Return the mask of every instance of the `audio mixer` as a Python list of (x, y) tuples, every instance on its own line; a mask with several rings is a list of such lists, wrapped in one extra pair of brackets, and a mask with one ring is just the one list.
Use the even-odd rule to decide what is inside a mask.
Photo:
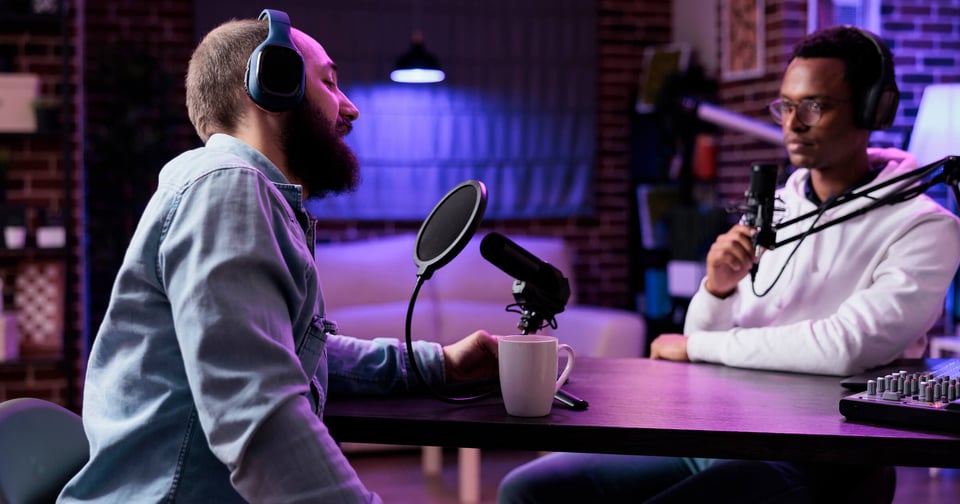
[(915, 428), (955, 431), (960, 433), (960, 386), (957, 375), (953, 375), (900, 371), (867, 381), (867, 390), (841, 399), (839, 406), (840, 413), (852, 420), (894, 424)]

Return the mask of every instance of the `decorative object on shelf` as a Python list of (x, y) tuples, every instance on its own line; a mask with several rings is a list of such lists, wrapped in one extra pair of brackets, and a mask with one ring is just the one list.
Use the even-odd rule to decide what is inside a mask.
[(15, 133), (31, 133), (36, 131), (36, 122), (32, 104), (38, 95), (40, 82), (38, 74), (22, 73), (13, 73), (9, 74), (0, 74), (0, 132)]
[(17, 325), (17, 316), (15, 312), (8, 312), (0, 311), (0, 362), (7, 362), (19, 360), (19, 354), (20, 337)]
[(31, 0), (32, 12), (36, 14), (55, 14), (59, 12), (59, 0)]
[(20, 341), (19, 334), (16, 323), (16, 312), (8, 312), (4, 310), (3, 289), (3, 277), (0, 275), (0, 362), (5, 362), (17, 360), (19, 356), (19, 345)]
[(679, 42), (667, 45), (651, 46), (644, 50), (642, 68), (638, 82), (635, 110), (638, 113), (651, 113), (655, 111), (656, 103), (662, 88), (670, 76), (687, 71), (692, 51), (688, 43)]
[(66, 234), (63, 220), (60, 214), (55, 212), (50, 213), (43, 209), (39, 209), (37, 213), (37, 221), (38, 225), (35, 232), (35, 240), (37, 248), (63, 248), (66, 244)]
[(3, 217), (1, 222), (3, 230), (3, 244), (6, 249), (23, 249), (26, 245), (27, 230), (26, 221), (26, 214), (23, 208), (8, 206), (3, 208)]
[(14, 304), (18, 317), (22, 338), (21, 353), (24, 358), (60, 358), (63, 348), (63, 329), (65, 270), (64, 264), (60, 261), (28, 261), (21, 264), (17, 273), (15, 287)]

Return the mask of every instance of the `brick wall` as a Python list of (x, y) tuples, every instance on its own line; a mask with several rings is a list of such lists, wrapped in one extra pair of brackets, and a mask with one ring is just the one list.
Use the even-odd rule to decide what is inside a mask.
[(888, 131), (875, 133), (873, 139), (876, 143), (903, 148), (915, 119), (924, 87), (930, 84), (960, 82), (960, 7), (960, 0), (940, 0), (936, 2), (917, 2), (906, 0), (887, 0), (882, 3), (882, 36), (890, 46), (894, 54), (898, 83), (901, 93), (901, 100), (898, 114), (893, 126)]
[[(898, 84), (901, 92), (901, 102), (895, 122), (888, 130), (874, 133), (870, 140), (873, 145), (904, 148), (915, 118), (924, 86), (935, 83), (960, 82), (960, 6), (960, 0), (943, 0), (936, 2), (917, 2), (910, 0), (887, 0), (882, 3), (880, 36), (887, 42), (894, 54)], [(778, 95), (779, 81), (793, 46), (806, 33), (806, 0), (766, 0), (766, 66), (763, 78), (721, 84), (721, 104), (733, 110), (766, 121), (769, 116), (763, 107)], [(751, 162), (786, 162), (783, 149), (753, 141), (741, 134), (725, 132), (720, 137), (718, 151), (718, 192), (721, 199), (741, 201), (748, 182), (748, 168)]]
[(157, 175), (163, 164), (180, 152), (200, 143), (190, 126), (185, 109), (183, 76), (194, 44), (193, 34), (192, 5), (189, 1), (154, 2), (86, 0), (86, 43), (88, 67), (85, 80), (87, 99), (87, 123), (86, 150), (87, 188), (85, 196), (89, 216), (87, 230), (90, 241), (89, 258), (91, 338), (99, 326), (104, 314), (116, 273), (143, 208), (156, 187)]
[[(506, 234), (544, 234), (562, 236), (570, 242), (575, 253), (573, 274), (577, 281), (579, 303), (625, 308), (633, 308), (634, 275), (631, 256), (636, 253), (636, 229), (633, 192), (629, 171), (629, 122), (633, 106), (643, 51), (647, 46), (666, 43), (670, 40), (670, 3), (653, 0), (599, 0), (598, 31), (598, 126), (593, 200), (596, 211), (590, 218), (542, 219), (485, 223), (479, 232), (496, 231)], [(323, 222), (318, 232), (319, 239), (330, 240), (351, 239), (416, 230), (419, 225), (406, 223)]]
[[(155, 3), (124, 1), (89, 0), (85, 2), (86, 102), (86, 184), (83, 196), (87, 209), (87, 238), (89, 242), (89, 321), (86, 330), (95, 331), (101, 321), (114, 276), (144, 202), (154, 188), (156, 171), (172, 154), (197, 144), (184, 113), (182, 75), (193, 46), (191, 1), (173, 0)], [(669, 5), (656, 1), (602, 0), (599, 15), (600, 53), (598, 154), (594, 196), (597, 212), (589, 218), (501, 222), (487, 228), (509, 234), (553, 234), (567, 237), (576, 249), (575, 272), (582, 302), (607, 306), (630, 307), (632, 303), (630, 260), (634, 210), (627, 166), (628, 121), (643, 47), (669, 41)], [(167, 151), (151, 151), (155, 164), (140, 165), (126, 153), (112, 154), (98, 143), (98, 135), (116, 135), (137, 131), (149, 133), (159, 125)], [(318, 231), (322, 239), (349, 239), (415, 230), (409, 223), (384, 222), (380, 223), (345, 222), (327, 225)], [(0, 394), (6, 386), (14, 395), (30, 390), (30, 395), (63, 398), (56, 393), (47, 394), (35, 387), (52, 389), (39, 371), (10, 369), (0, 376)], [(124, 84), (124, 74), (105, 76), (96, 65), (111, 63), (111, 72), (126, 65), (137, 71), (152, 71), (135, 85)], [(38, 180), (50, 171), (33, 163), (21, 176)], [(122, 59), (132, 54), (141, 56), (143, 65)], [(131, 112), (139, 122), (119, 127)], [(169, 81), (160, 90), (149, 87), (158, 79)], [(126, 108), (127, 101), (141, 104), (141, 108)], [(116, 144), (131, 143), (125, 138)]]
[[(82, 323), (83, 288), (80, 273), (83, 261), (77, 238), (82, 227), (80, 191), (80, 158), (76, 116), (78, 112), (76, 104), (79, 65), (75, 43), (75, 13), (66, 2), (67, 14), (62, 20), (56, 13), (40, 17), (27, 16), (15, 18), (14, 22), (0, 27), (0, 51), (9, 58), (10, 67), (7, 71), (38, 74), (40, 79), (40, 96), (52, 98), (60, 102), (59, 126), (35, 134), (0, 134), (0, 149), (9, 160), (7, 178), (2, 189), (9, 204), (26, 208), (28, 235), (27, 246), (31, 244), (41, 213), (64, 216), (68, 233), (66, 255), (44, 254), (57, 260), (62, 256), (67, 264), (64, 301), (65, 362), (43, 361), (22, 351), (22, 362), (0, 364), (0, 401), (21, 396), (41, 397), (77, 409), (79, 402), (77, 385), (82, 371), (77, 357)], [(16, 263), (6, 260), (0, 263), (0, 273), (9, 281), (13, 280)], [(4, 300), (9, 303), (13, 298), (12, 284), (5, 283)]]
[[(599, 0), (598, 111), (597, 154), (594, 191), (596, 213), (590, 218), (499, 222), (485, 229), (511, 234), (531, 233), (560, 235), (569, 239), (576, 250), (575, 272), (582, 302), (615, 307), (631, 307), (635, 288), (632, 260), (637, 251), (635, 213), (629, 171), (629, 121), (644, 48), (670, 41), (670, 3), (653, 0)], [(87, 61), (104, 60), (114, 46), (138, 51), (167, 82), (159, 94), (149, 89), (126, 88), (146, 109), (146, 121), (161, 127), (166, 150), (155, 157), (158, 165), (138, 166), (134, 163), (97, 164), (96, 152), (87, 152), (87, 186), (84, 195), (90, 208), (87, 225), (90, 248), (90, 329), (98, 327), (115, 271), (144, 200), (152, 192), (156, 171), (168, 155), (197, 143), (183, 112), (182, 75), (193, 44), (191, 1), (183, 0), (154, 2), (87, 0), (85, 4)], [(933, 82), (958, 82), (960, 75), (956, 62), (960, 0), (943, 0), (931, 6), (905, 0), (890, 0), (883, 2), (884, 36), (896, 52), (899, 80), (904, 95), (897, 121), (889, 132), (875, 135), (876, 142), (900, 146), (913, 120), (923, 86)], [(763, 78), (720, 83), (720, 104), (766, 121), (765, 104), (776, 95), (780, 76), (793, 43), (804, 34), (807, 3), (803, 0), (766, 0), (766, 60)], [(64, 168), (58, 158), (59, 142), (46, 139), (17, 139), (13, 193), (19, 199), (47, 205), (62, 197), (55, 172)], [(719, 136), (717, 191), (722, 199), (739, 201), (747, 184), (746, 167), (753, 161), (783, 160), (782, 150), (726, 131)], [(44, 367), (27, 369), (13, 366), (0, 369), (0, 400), (18, 393), (63, 400), (63, 380)], [(115, 124), (118, 117), (111, 83), (87, 81), (88, 138), (95, 138), (97, 129)], [(321, 239), (349, 239), (417, 230), (412, 224), (345, 222), (325, 225), (318, 231)], [(31, 35), (26, 65), (55, 72), (58, 41), (39, 32)], [(56, 89), (56, 74), (44, 71), (46, 89)]]
[[(720, 104), (733, 111), (766, 122), (770, 122), (766, 105), (779, 94), (779, 82), (794, 43), (806, 33), (806, 0), (766, 0), (765, 5), (765, 62), (763, 75), (758, 78), (734, 81), (721, 81), (719, 88)], [(717, 184), (716, 189), (721, 201), (742, 202), (749, 176), (748, 167), (754, 162), (774, 162), (783, 164), (785, 160), (784, 148), (756, 140), (744, 134), (722, 129), (718, 138)]]

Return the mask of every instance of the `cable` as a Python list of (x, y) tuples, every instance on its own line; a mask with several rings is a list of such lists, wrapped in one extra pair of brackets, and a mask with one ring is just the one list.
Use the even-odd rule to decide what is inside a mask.
[(425, 280), (424, 275), (417, 275), (417, 282), (411, 297), (406, 314), (405, 327), (405, 333), (407, 356), (414, 373), (418, 379), (433, 396), (446, 402), (458, 403), (474, 401), (488, 397), (498, 392), (499, 388), (495, 387), (489, 391), (477, 395), (465, 397), (450, 397), (434, 389), (428, 381), (426, 380), (421, 371), (413, 349), (412, 334), (412, 322), (414, 307), (420, 290)]
[[(796, 244), (787, 257), (772, 283), (761, 293), (757, 294), (755, 279), (751, 284), (751, 289), (754, 295), (759, 298), (767, 295), (780, 279), (790, 261), (802, 243), (804, 239), (814, 231), (816, 224), (826, 211), (833, 206), (834, 202), (839, 196), (832, 196), (820, 205), (816, 211), (815, 217), (809, 228), (805, 232), (801, 234)], [(795, 219), (790, 222), (797, 222)], [(810, 215), (811, 212), (805, 215)]]
[[(948, 156), (937, 161), (860, 190), (839, 195), (831, 202), (824, 202), (828, 209), (862, 197), (870, 198), (872, 202), (850, 213), (808, 230), (800, 235), (796, 235), (778, 242), (771, 248), (782, 246), (802, 238), (808, 234), (817, 232), (831, 226), (848, 220), (861, 215), (881, 206), (899, 203), (917, 197), (936, 184), (943, 183), (954, 187), (955, 196), (959, 194), (955, 186), (960, 180), (960, 158), (953, 156)], [(778, 223), (778, 229), (801, 221), (822, 212), (823, 208), (819, 208), (790, 220)], [(903, 182), (902, 186), (881, 197), (870, 196), (873, 192), (899, 182)], [(942, 171), (930, 180), (921, 184), (916, 183), (943, 166)]]

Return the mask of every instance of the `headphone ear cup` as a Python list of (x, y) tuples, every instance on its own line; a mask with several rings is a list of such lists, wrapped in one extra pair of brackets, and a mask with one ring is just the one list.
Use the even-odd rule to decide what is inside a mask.
[(878, 37), (863, 29), (857, 28), (855, 29), (874, 46), (879, 56), (880, 72), (876, 80), (866, 89), (859, 118), (860, 127), (871, 130), (882, 130), (892, 125), (898, 107), (900, 95), (892, 73), (888, 68), (888, 62)]
[(899, 102), (899, 92), (895, 89), (886, 89), (880, 95), (873, 110), (872, 130), (881, 130), (890, 127), (894, 121)]
[(288, 14), (282, 11), (266, 9), (260, 14), (260, 19), (268, 18), (269, 32), (267, 39), (254, 49), (247, 62), (244, 82), (247, 93), (256, 104), (266, 110), (273, 112), (280, 112), (292, 109), (303, 99), (305, 85), (305, 66), (302, 55), (292, 41)]

